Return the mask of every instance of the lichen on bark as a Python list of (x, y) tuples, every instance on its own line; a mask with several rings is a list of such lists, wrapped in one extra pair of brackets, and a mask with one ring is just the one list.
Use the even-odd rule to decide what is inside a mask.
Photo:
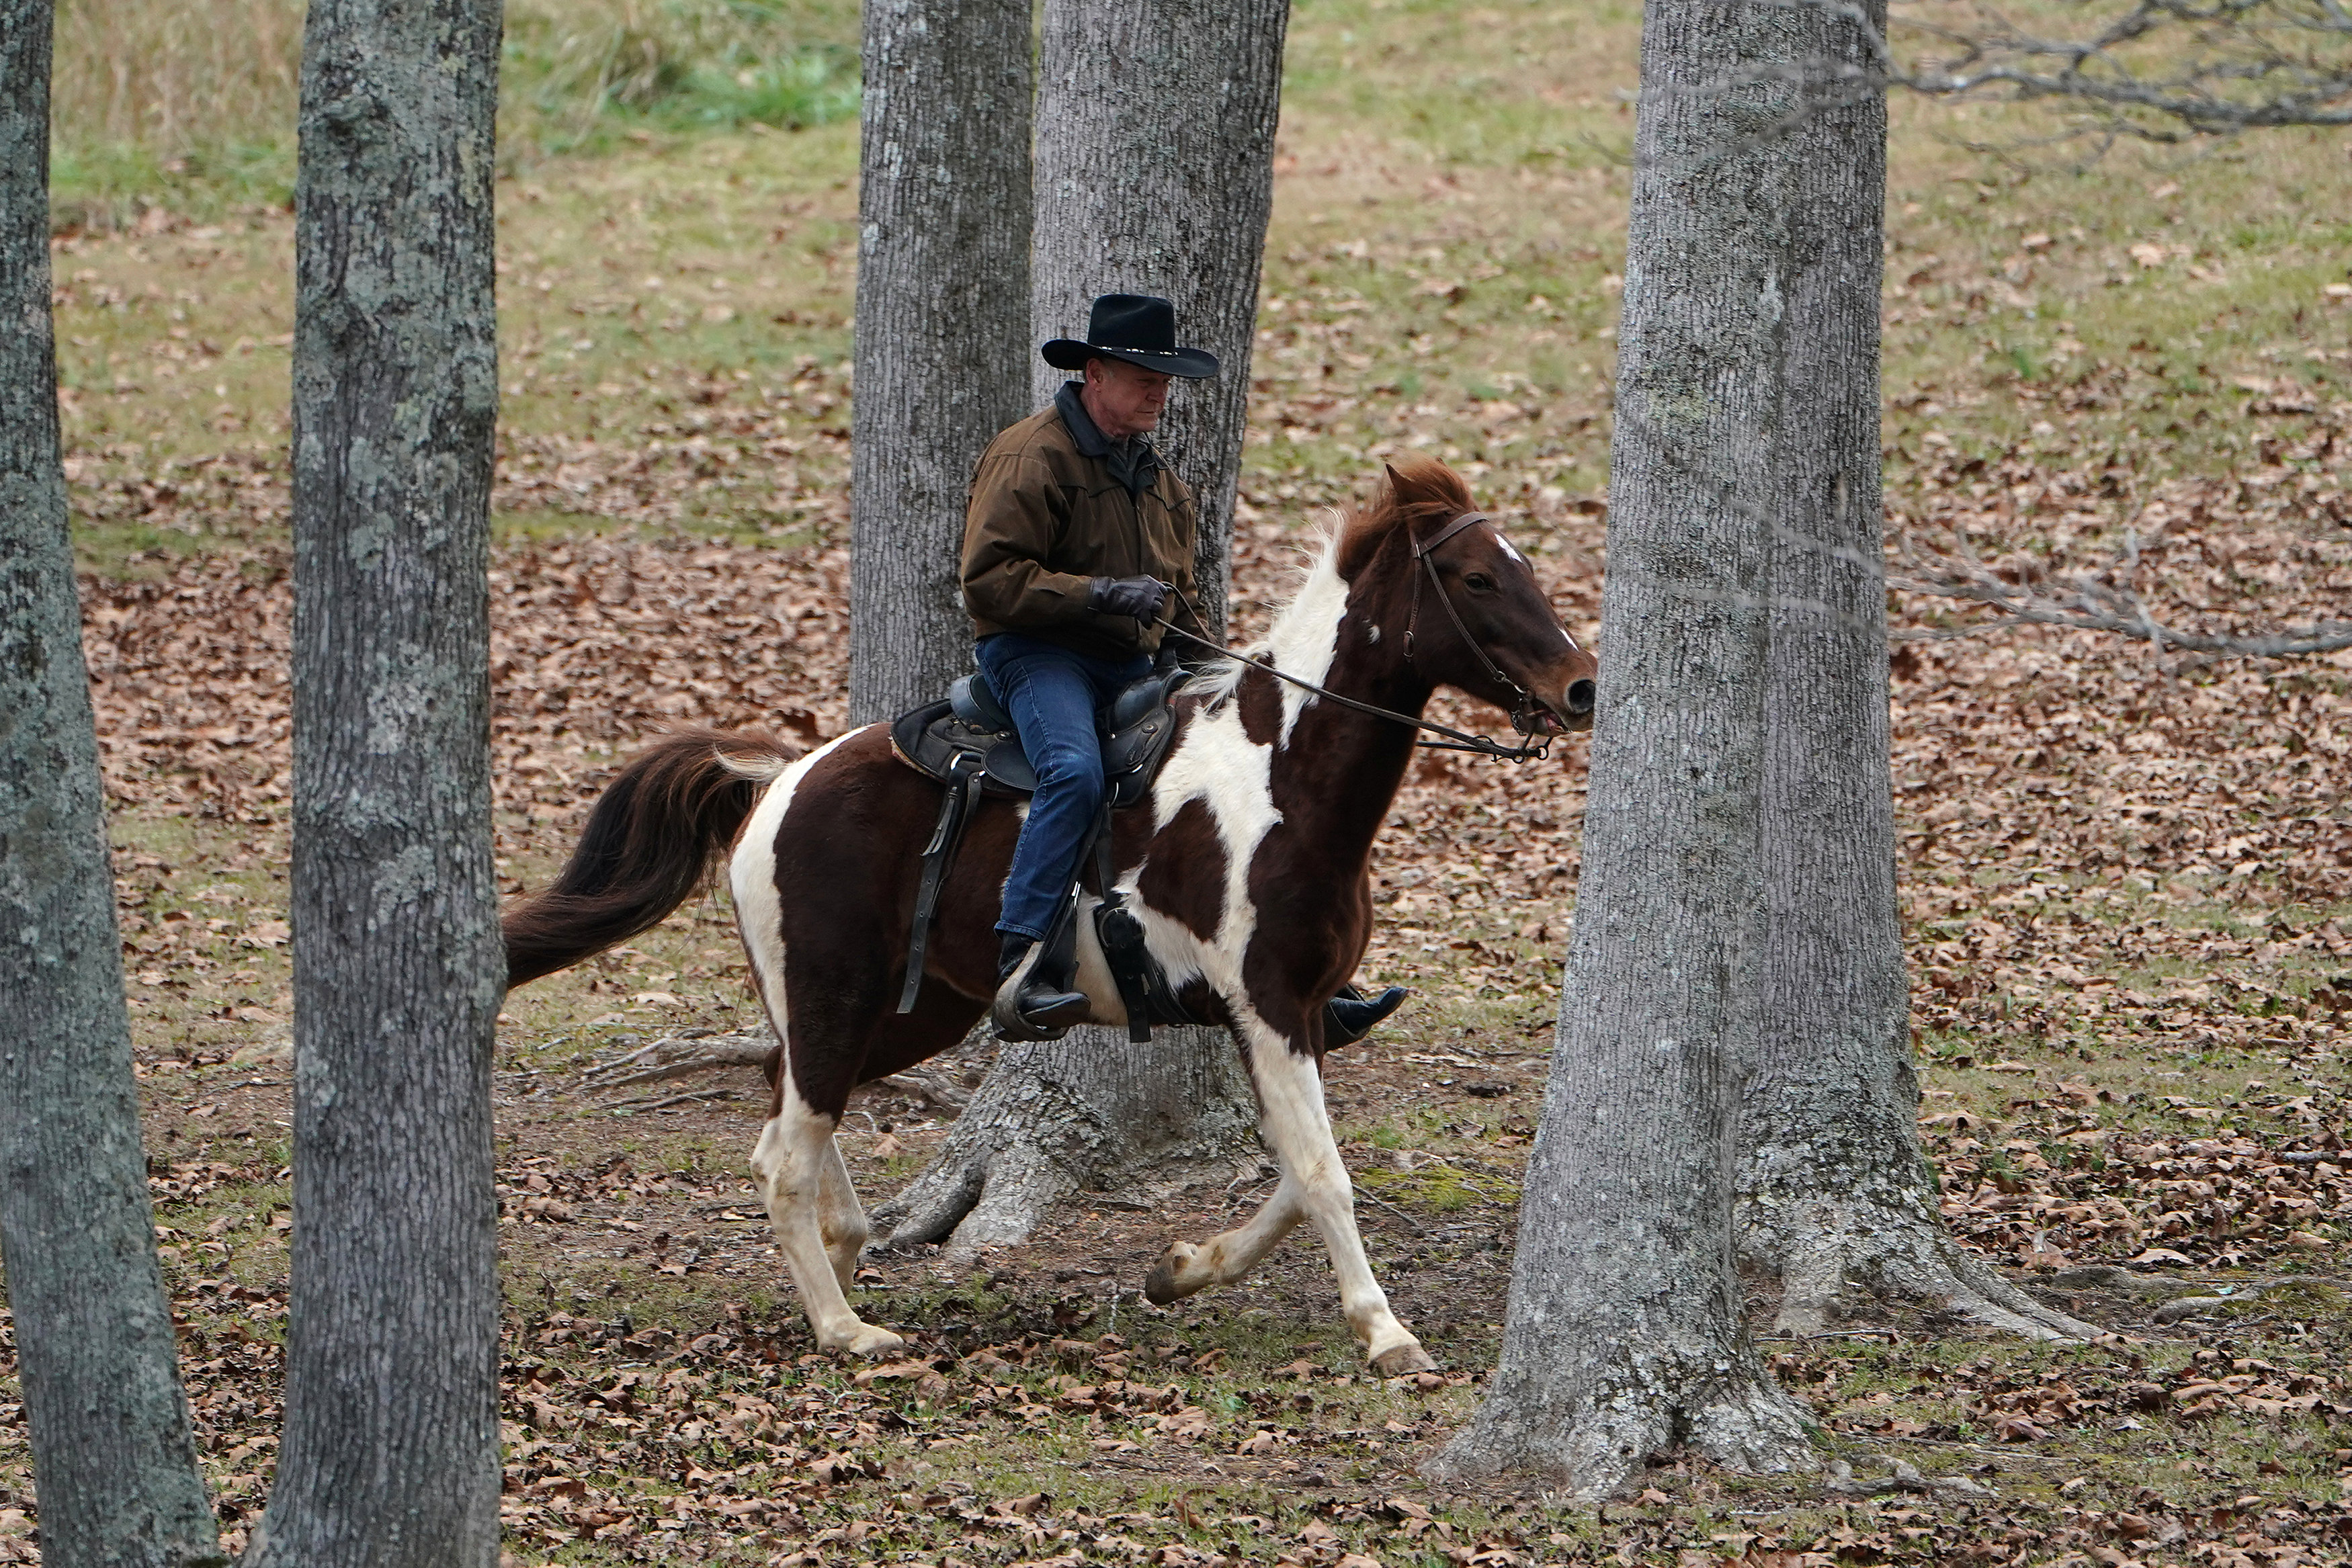
[(1031, 13), (1027, 0), (869, 0), (864, 14), (860, 230), (855, 336), (850, 708), (854, 723), (882, 719), (943, 695), (950, 681), (971, 668), (971, 625), (961, 606), (958, 568), (968, 476), (990, 438), (1028, 413), (1034, 345), (1029, 340)]
[(488, 763), (488, 503), (498, 397), (493, 276), (493, 135), (500, 17), (496, 0), (314, 0), (305, 29), (295, 239), (292, 920), (296, 1032), (294, 1202), (285, 1426), (276, 1482), (245, 1560), (253, 1568), (366, 1563), (369, 1568), (488, 1568), (499, 1560), (497, 1212), (488, 1078), (505, 974), (492, 853)]
[(49, 0), (0, 0), (0, 1240), (39, 1502), (43, 1562), (60, 1567), (188, 1568), (224, 1561), (195, 1457), (169, 1306), (154, 1243), (90, 695), (84, 658), (60, 449), (52, 313), (47, 157), (53, 13)]
[(1526, 1186), (1500, 1369), (1473, 1423), (1432, 1464), (1442, 1476), (1532, 1469), (1588, 1497), (1627, 1488), (1655, 1452), (1684, 1443), (1726, 1466), (1756, 1472), (1811, 1469), (1811, 1419), (1773, 1385), (1744, 1323), (1731, 1237), (1742, 1051), (1762, 1023), (1769, 932), (1764, 811), (1776, 557), (1790, 501), (1778, 482), (1782, 447), (1809, 438), (1786, 397), (1800, 150), (1780, 132), (1798, 108), (1790, 69), (1809, 59), (1808, 14), (1752, 0), (1653, 0), (1645, 14), (1621, 340), (1600, 682), (1578, 911), (1546, 1103)]
[[(1919, 1139), (1897, 890), (1889, 736), (1879, 391), (1886, 110), (1884, 94), (1849, 87), (1870, 66), (1870, 41), (1855, 20), (1823, 8), (1790, 11), (1782, 49), (1805, 73), (1777, 136), (1790, 168), (1781, 189), (1776, 287), (1786, 311), (1779, 387), (1782, 427), (1801, 437), (1775, 442), (1761, 840), (1768, 904), (1762, 1012), (1745, 1061), (1738, 1222), (1742, 1260), (1781, 1280), (1780, 1330), (1818, 1333), (1839, 1321), (1848, 1286), (1918, 1301), (1982, 1325), (2036, 1338), (2085, 1336), (2095, 1331), (2029, 1298), (1949, 1236)], [(1870, 0), (1858, 19), (1875, 33), (1885, 27), (1884, 0)]]

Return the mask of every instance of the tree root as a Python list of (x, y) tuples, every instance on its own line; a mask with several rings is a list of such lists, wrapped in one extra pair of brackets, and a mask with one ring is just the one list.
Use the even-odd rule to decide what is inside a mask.
[(1685, 1447), (1730, 1469), (1748, 1474), (1803, 1474), (1819, 1469), (1813, 1451), (1814, 1424), (1790, 1397), (1769, 1383), (1722, 1377), (1719, 1358), (1654, 1350), (1622, 1352), (1631, 1357), (1575, 1389), (1560, 1386), (1560, 1364), (1548, 1357), (1526, 1356), (1516, 1376), (1509, 1366), (1498, 1373), (1473, 1423), (1422, 1468), (1432, 1479), (1459, 1483), (1486, 1479), (1507, 1471), (1533, 1472), (1580, 1501), (1599, 1501), (1634, 1490), (1653, 1457)]
[(1255, 1172), (1262, 1152), (1255, 1134), (1255, 1106), (1229, 1040), (1200, 1030), (1168, 1030), (1153, 1044), (1135, 1047), (1115, 1031), (1082, 1028), (1064, 1040), (1010, 1047), (972, 1097), (929, 1167), (870, 1215), (886, 1248), (943, 1243), (951, 1265), (969, 1260), (982, 1249), (1029, 1241), (1052, 1207), (1082, 1193), (1115, 1194), (1128, 1204), (1150, 1202), (1210, 1174), (1222, 1183), (1238, 1171)]
[(1882, 1295), (1922, 1301), (1980, 1326), (2037, 1341), (2089, 1340), (2105, 1332), (2035, 1300), (1954, 1239), (1934, 1219), (1909, 1207), (1853, 1201), (1818, 1200), (1770, 1209), (1752, 1200), (1741, 1206), (1740, 1248), (1746, 1259), (1779, 1274), (1784, 1290), (1774, 1328), (1783, 1333), (1821, 1334), (1840, 1321), (1850, 1284)]
[[(610, 1092), (732, 1068), (763, 1066), (777, 1043), (772, 1031), (761, 1030), (720, 1033), (696, 1030), (660, 1039), (593, 1063), (582, 1076), (579, 1086), (593, 1092)], [(919, 1065), (877, 1081), (878, 1084), (912, 1096), (952, 1115), (961, 1114), (970, 1097), (935, 1069)], [(599, 1109), (656, 1108), (698, 1099), (738, 1097), (730, 1092), (709, 1092), (657, 1099), (648, 1095), (602, 1103)]]
[(2229, 1295), (2180, 1294), (2153, 1310), (2150, 1322), (2158, 1325), (2168, 1325), (2188, 1317), (2222, 1312), (2258, 1300), (2270, 1291), (2283, 1288), (2319, 1291), (2340, 1296), (2345, 1281), (2313, 1276), (2289, 1275), (2250, 1282), (2231, 1289)]
[(762, 1030), (728, 1033), (691, 1030), (657, 1040), (593, 1063), (582, 1076), (580, 1086), (593, 1092), (665, 1081), (731, 1067), (760, 1066), (775, 1048), (775, 1038), (770, 1031)]
[(1835, 1463), (1825, 1490), (1831, 1496), (1860, 1498), (1907, 1492), (1928, 1496), (1975, 1500), (1992, 1499), (1998, 1495), (1993, 1490), (1963, 1476), (1929, 1477), (1901, 1458), (1891, 1458), (1889, 1476), (1866, 1482), (1854, 1477), (1851, 1464), (1842, 1459)]
[(648, 1094), (601, 1104), (597, 1109), (614, 1113), (639, 1111), (653, 1111), (690, 1103), (741, 1100), (746, 1097), (739, 1090), (720, 1088), (663, 1095)]

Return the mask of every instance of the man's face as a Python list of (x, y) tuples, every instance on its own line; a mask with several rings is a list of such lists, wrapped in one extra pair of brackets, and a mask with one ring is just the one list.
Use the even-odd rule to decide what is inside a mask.
[(1096, 358), (1087, 361), (1085, 402), (1089, 414), (1106, 436), (1117, 441), (1154, 430), (1165, 407), (1171, 375), (1108, 358)]

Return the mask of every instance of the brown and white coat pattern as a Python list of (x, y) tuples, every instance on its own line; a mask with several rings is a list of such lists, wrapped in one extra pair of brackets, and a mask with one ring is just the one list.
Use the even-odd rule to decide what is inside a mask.
[[(822, 1345), (856, 1354), (888, 1354), (903, 1342), (853, 1311), (847, 1294), (869, 1228), (834, 1137), (851, 1091), (953, 1046), (982, 1014), (996, 986), (994, 922), (1021, 816), (1014, 803), (991, 800), (976, 815), (946, 886), (914, 1011), (896, 1014), (920, 852), (937, 811), (938, 786), (896, 759), (884, 726), (866, 726), (797, 760), (770, 737), (694, 730), (656, 740), (607, 787), (557, 882), (506, 915), (510, 984), (523, 984), (647, 929), (689, 896), (723, 848), (751, 972), (780, 1040), (771, 1113), (751, 1156), (779, 1244)], [(1346, 1317), (1376, 1367), (1391, 1375), (1430, 1364), (1371, 1276), (1321, 1093), (1322, 1005), (1357, 967), (1371, 932), (1369, 852), (1412, 755), (1412, 729), (1318, 697), (1236, 662), (1179, 698), (1180, 732), (1150, 804), (1114, 821), (1114, 875), (1139, 913), (1150, 949), (1195, 1009), (1227, 1021), (1248, 1063), (1280, 1184), (1248, 1223), (1199, 1244), (1173, 1243), (1145, 1283), (1159, 1301), (1240, 1279), (1301, 1220), (1314, 1223), (1332, 1260)], [(1416, 716), (1440, 684), (1506, 707), (1533, 701), (1554, 729), (1589, 727), (1595, 665), (1562, 628), (1528, 563), (1490, 521), (1463, 526), (1428, 554), (1441, 580), (1426, 582), (1414, 546), (1472, 510), (1466, 487), (1443, 465), (1421, 461), (1392, 469), (1381, 501), (1335, 534), (1272, 629), (1265, 653), (1280, 670), (1355, 701)], [(1101, 1024), (1126, 1020), (1085, 918), (1077, 977)]]
[[(1430, 1364), (1374, 1278), (1354, 1220), (1351, 1185), (1332, 1134), (1321, 1091), (1320, 1003), (1355, 969), (1370, 934), (1367, 852), (1411, 755), (1411, 732), (1330, 705), (1236, 663), (1195, 689), (1184, 705), (1181, 735), (1154, 788), (1149, 839), (1120, 844), (1118, 881), (1142, 918), (1150, 948), (1175, 985), (1206, 988), (1244, 1051), (1261, 1107), (1261, 1130), (1281, 1170), (1279, 1186), (1245, 1225), (1198, 1245), (1176, 1241), (1151, 1274), (1147, 1291), (1162, 1301), (1240, 1280), (1301, 1220), (1312, 1221), (1329, 1252), (1347, 1320), (1376, 1367), (1391, 1374)], [(798, 833), (833, 831), (833, 793), (872, 758), (878, 727), (835, 742), (776, 776), (745, 830), (730, 867), (745, 940), (785, 1053), (774, 1110), (752, 1155), (777, 1236), (823, 1344), (862, 1355), (895, 1351), (899, 1337), (857, 1318), (845, 1295), (867, 1228), (832, 1135), (841, 1110), (832, 1082), (813, 1096), (798, 1071), (803, 1055), (792, 1016), (784, 905), (813, 894), (779, 873), (778, 844)], [(1376, 606), (1353, 606), (1335, 537), (1275, 625), (1265, 649), (1284, 672), (1320, 684), (1348, 647), (1360, 667), (1400, 664), (1393, 637), (1384, 658)], [(1083, 918), (1078, 987), (1096, 1001), (1095, 1022), (1124, 1024), (1119, 998)], [(1555, 694), (1591, 670), (1562, 631), (1554, 632), (1567, 678), (1549, 683)], [(1371, 700), (1410, 699), (1420, 680), (1391, 669)], [(976, 1004), (986, 992), (950, 961), (947, 983)], [(1489, 531), (1495, 551), (1525, 574), (1528, 564), (1498, 532)], [(1003, 860), (987, 870), (1001, 887)]]

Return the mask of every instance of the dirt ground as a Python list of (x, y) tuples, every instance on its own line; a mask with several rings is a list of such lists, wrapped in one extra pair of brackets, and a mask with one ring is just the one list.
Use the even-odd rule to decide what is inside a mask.
[[(1332, 1067), (1332, 1102), (1375, 1269), (1444, 1371), (1390, 1383), (1365, 1375), (1318, 1248), (1296, 1237), (1244, 1286), (1154, 1310), (1137, 1287), (1166, 1242), (1225, 1228), (1265, 1188), (1245, 1173), (1143, 1206), (1107, 1194), (1057, 1215), (1048, 1242), (943, 1272), (935, 1252), (871, 1259), (864, 1312), (912, 1335), (901, 1362), (859, 1368), (814, 1353), (744, 1176), (762, 1103), (751, 1070), (621, 1086), (614, 1068), (656, 1040), (755, 1025), (728, 909), (713, 894), (634, 943), (509, 998), (498, 1081), (509, 1309), (506, 1385), (509, 1552), (515, 1562), (989, 1563), (2075, 1562), (2303, 1564), (2352, 1552), (2342, 1240), (2352, 1214), (2340, 1085), (2352, 987), (2352, 821), (2346, 820), (2346, 663), (2169, 663), (2106, 638), (2020, 631), (1903, 642), (1895, 657), (1896, 777), (1927, 1142), (1957, 1231), (2066, 1310), (2112, 1331), (2090, 1346), (2026, 1346), (1867, 1301), (1829, 1338), (1773, 1338), (1769, 1285), (1751, 1282), (1753, 1322), (1778, 1375), (1822, 1421), (1822, 1473), (1758, 1481), (1666, 1455), (1636, 1499), (1591, 1509), (1526, 1488), (1433, 1490), (1416, 1466), (1468, 1416), (1496, 1354), (1523, 1162), (1539, 1109), (1582, 810), (1580, 746), (1523, 769), (1433, 759), (1407, 780), (1374, 858), (1381, 919), (1366, 971), (1414, 988), (1414, 1004)], [(283, 555), (266, 538), (84, 581), (158, 1217), (204, 1456), (234, 1542), (266, 1495), (277, 1426), (289, 1216)], [(741, 544), (647, 528), (610, 538), (509, 538), (495, 567), (500, 854), (513, 888), (539, 884), (628, 740), (684, 716), (824, 735), (840, 724), (843, 551), (828, 528), (802, 544)], [(2247, 478), (2119, 497), (2022, 449), (1991, 468), (1953, 461), (1910, 476), (1900, 503), (1989, 552), (2025, 529), (2167, 517), (2147, 582), (2168, 617), (2262, 583), (2270, 616), (2319, 617), (2352, 580), (2333, 487), (2341, 409)], [(879, 1092), (859, 1101), (843, 1141), (869, 1201), (919, 1170), (947, 1113), (931, 1099)], [(1568, 507), (1515, 527), (1573, 625), (1596, 618), (1601, 517)], [(1312, 534), (1263, 523), (1240, 541), (1234, 613), (1246, 634)], [(20, 1409), (0, 1405), (0, 1552), (34, 1555)], [(979, 1058), (941, 1064), (951, 1089), (985, 1071)], [(1904, 599), (1897, 623), (1933, 623), (1935, 603)]]
[[(657, 1040), (754, 1025), (728, 908), (714, 895), (622, 949), (509, 997), (497, 1076), (506, 1277), (507, 1550), (513, 1563), (994, 1564), (2041, 1563), (2286, 1568), (2352, 1559), (2345, 1050), (2352, 998), (2352, 657), (2230, 661), (2032, 626), (1907, 591), (1892, 598), (1895, 769), (1925, 1141), (1953, 1228), (2026, 1286), (2109, 1332), (2090, 1345), (2024, 1345), (1866, 1299), (1827, 1337), (1775, 1338), (1769, 1283), (1749, 1281), (1751, 1321), (1780, 1380), (1822, 1424), (1820, 1473), (1756, 1480), (1665, 1455), (1636, 1497), (1592, 1508), (1524, 1485), (1457, 1493), (1424, 1484), (1416, 1467), (1469, 1416), (1494, 1359), (1580, 862), (1581, 743), (1525, 769), (1433, 758), (1411, 777), (1377, 848), (1372, 978), (1412, 987), (1412, 1005), (1332, 1067), (1332, 1103), (1375, 1270), (1442, 1371), (1396, 1382), (1366, 1376), (1317, 1245), (1295, 1236), (1244, 1285), (1156, 1310), (1137, 1292), (1163, 1246), (1225, 1228), (1265, 1190), (1245, 1172), (1140, 1206), (1107, 1193), (1057, 1214), (1046, 1240), (949, 1270), (933, 1251), (872, 1257), (861, 1310), (912, 1337), (902, 1361), (858, 1367), (815, 1354), (745, 1177), (761, 1094), (751, 1070), (623, 1085), (614, 1066)], [(204, 1463), (234, 1545), (267, 1495), (278, 1424), (289, 1198), (286, 840), (290, 218), (278, 196), (187, 177), (100, 204), (62, 192), (54, 263), (67, 451), (159, 1229)], [(493, 590), (499, 851), (510, 892), (543, 883), (617, 758), (667, 723), (756, 724), (814, 741), (845, 723), (848, 338), (856, 246), (856, 124), (793, 132), (632, 130), (592, 154), (516, 153), (500, 182), (501, 422)], [(2048, 129), (2033, 111), (1899, 101), (1894, 108), (1885, 324), (1888, 506), (1895, 549), (1947, 549), (2053, 592), (2075, 571), (2135, 589), (2168, 624), (2242, 632), (2341, 618), (2352, 596), (2352, 296), (2344, 283), (2352, 170), (2339, 137), (2294, 131), (2200, 149), (1983, 155)], [(1316, 0), (1295, 14), (1235, 542), (1234, 626), (1258, 632), (1328, 509), (1360, 497), (1393, 452), (1442, 455), (1507, 522), (1581, 640), (1597, 631), (1636, 7)], [(869, 1202), (919, 1170), (950, 1113), (927, 1096), (861, 1097), (843, 1141)], [(0, 1562), (38, 1560), (24, 1418), (0, 1337)], [(855, 8), (822, 5), (807, 42), (854, 50)]]

